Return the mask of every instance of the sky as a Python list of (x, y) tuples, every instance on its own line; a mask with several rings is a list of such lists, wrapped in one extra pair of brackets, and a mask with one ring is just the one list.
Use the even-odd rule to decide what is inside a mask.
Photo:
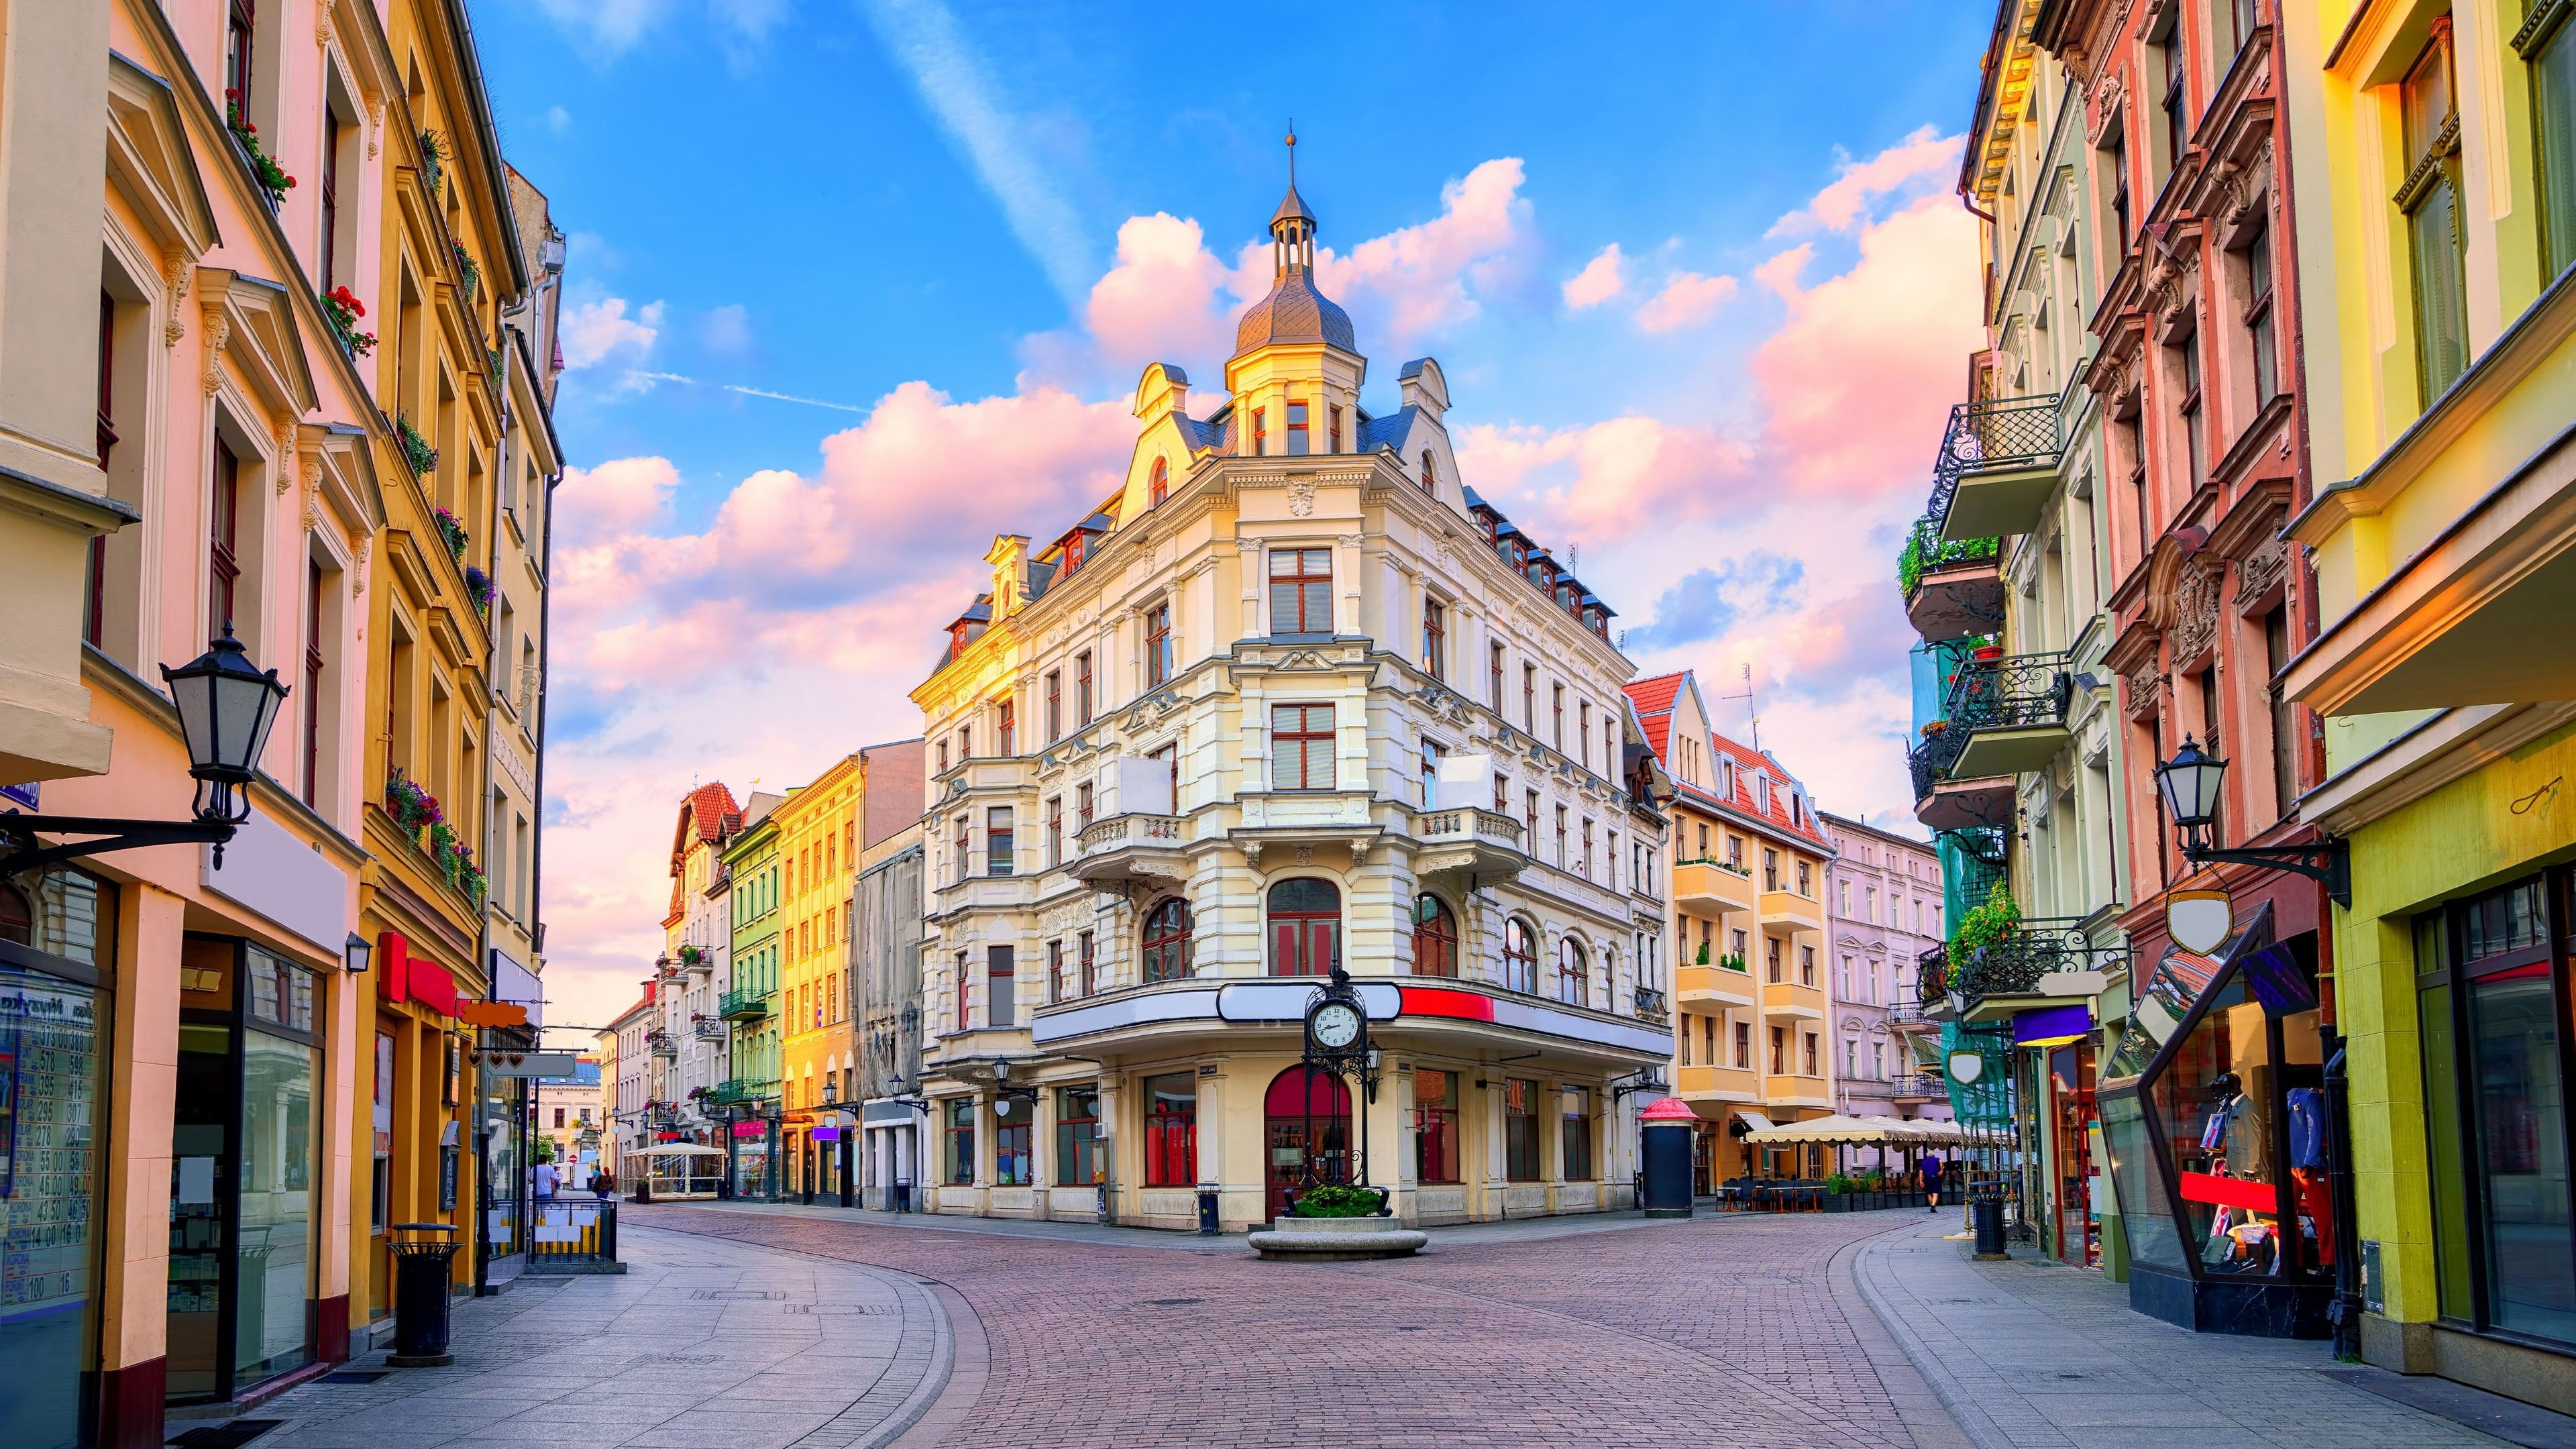
[(1466, 482), (1563, 557), (1612, 605), (1640, 675), (1693, 668), (1722, 731), (1749, 737), (1748, 669), (1761, 740), (1827, 809), (1911, 832), (1904, 620), (1893, 577), (1903, 529), (1921, 510), (1942, 421), (1978, 345), (1976, 227), (1953, 190), (1989, 15), (1958, 0), (1709, 0), (1665, 6), (1085, 7), (943, 0), (473, 0), (477, 40), (507, 156), (543, 190), (570, 242), (558, 428), (571, 464), (556, 495), (544, 882), (550, 1021), (599, 1025), (631, 1003), (661, 946), (677, 802), (698, 782), (783, 791), (859, 746), (920, 733), (911, 702), (996, 533), (1053, 534), (1119, 482), (1136, 437), (1129, 396), (1145, 363), (1172, 361), (1200, 380), (1193, 411), (1215, 405), (1235, 316), (1269, 286), (1265, 224), (1284, 188), (1292, 122), (1300, 190), (1319, 217), (1319, 284), (1355, 318), (1373, 412), (1392, 411), (1401, 363), (1436, 355), (1451, 385), (1450, 425)]

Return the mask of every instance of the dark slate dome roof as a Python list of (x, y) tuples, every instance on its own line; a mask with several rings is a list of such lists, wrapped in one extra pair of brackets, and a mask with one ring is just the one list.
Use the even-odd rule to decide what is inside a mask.
[(1315, 289), (1306, 266), (1292, 265), (1282, 270), (1270, 293), (1245, 313), (1238, 326), (1237, 355), (1268, 345), (1322, 342), (1356, 354), (1355, 330), (1346, 311)]

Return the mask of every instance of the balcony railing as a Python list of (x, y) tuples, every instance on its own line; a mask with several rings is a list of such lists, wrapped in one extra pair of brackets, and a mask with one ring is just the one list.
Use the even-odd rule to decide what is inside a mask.
[(711, 1106), (729, 1106), (748, 1105), (777, 1095), (778, 1080), (774, 1078), (732, 1078), (718, 1083), (709, 1092), (705, 1101)]
[(723, 1021), (716, 1019), (701, 1019), (693, 1023), (692, 1034), (698, 1040), (712, 1042), (723, 1042), (729, 1038), (729, 1029)]
[(1936, 462), (1934, 487), (1927, 512), (1934, 521), (1946, 518), (1961, 475), (1993, 468), (2054, 466), (2062, 452), (2058, 397), (2049, 395), (1954, 404)]
[(1946, 1003), (1955, 990), (1970, 1010), (1988, 997), (2038, 995), (2042, 979), (2052, 973), (2111, 969), (2127, 961), (2127, 948), (2097, 945), (2082, 926), (2080, 918), (2036, 918), (2025, 920), (2003, 938), (1978, 949), (1973, 955), (1954, 964), (1945, 945), (1923, 952), (1918, 964), (1918, 1001), (1927, 1008)]
[(1934, 1100), (1947, 1098), (1946, 1079), (1936, 1074), (1921, 1071), (1900, 1076), (1892, 1080), (1892, 1095), (1896, 1098)]
[(1487, 809), (1471, 807), (1429, 812), (1415, 818), (1415, 837), (1426, 842), (1475, 839), (1512, 849), (1519, 850), (1523, 829), (1522, 823), (1508, 816)]
[(1908, 535), (1897, 564), (1901, 594), (1911, 597), (1924, 575), (1968, 563), (1993, 561), (1999, 558), (2001, 540), (1993, 537), (1963, 540), (1943, 540), (1938, 517), (1928, 515), (1917, 520)]
[(677, 1053), (677, 1041), (671, 1033), (660, 1031), (652, 1031), (647, 1034), (647, 1046), (652, 1055), (669, 1058), (675, 1058)]
[(1934, 787), (1947, 778), (1967, 740), (1967, 730), (1957, 727), (1956, 721), (1939, 721), (1940, 728), (1923, 735), (1919, 744), (1909, 752), (1909, 763), (1916, 800), (1921, 802), (1932, 795)]
[(757, 1020), (767, 1015), (769, 1010), (765, 993), (753, 988), (737, 987), (727, 991), (720, 996), (718, 1015), (725, 1020), (734, 1021)]
[(1182, 841), (1182, 821), (1176, 816), (1138, 814), (1119, 814), (1096, 822), (1078, 832), (1076, 839), (1080, 853), (1089, 854), (1135, 845), (1163, 848), (1178, 848)]
[(2072, 694), (2071, 654), (2060, 652), (2004, 656), (1988, 659), (1969, 659), (1955, 673), (1945, 704), (1949, 733), (2064, 725)]

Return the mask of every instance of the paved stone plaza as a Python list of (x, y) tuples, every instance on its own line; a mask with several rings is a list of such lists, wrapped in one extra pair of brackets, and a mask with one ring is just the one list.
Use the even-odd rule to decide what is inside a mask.
[(627, 1276), (531, 1281), (458, 1308), (455, 1367), (305, 1386), (253, 1412), (286, 1422), (257, 1441), (265, 1449), (417, 1449), (486, 1445), (557, 1449), (781, 1449), (785, 1446), (1649, 1445), (1884, 1446), (1888, 1449), (2253, 1449), (2257, 1446), (2493, 1446), (2504, 1442), (2332, 1378), (2325, 1346), (2194, 1336), (2127, 1311), (2121, 1291), (2091, 1275), (2032, 1262), (1971, 1264), (1950, 1214), (1734, 1215), (1649, 1225), (1633, 1218), (1557, 1219), (1441, 1230), (1419, 1259), (1340, 1265), (1263, 1264), (1235, 1240), (979, 1220), (963, 1225), (822, 1209), (659, 1205), (626, 1210)]

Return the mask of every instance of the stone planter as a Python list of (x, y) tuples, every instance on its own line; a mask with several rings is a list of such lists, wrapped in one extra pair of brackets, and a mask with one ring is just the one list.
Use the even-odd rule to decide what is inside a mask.
[(1372, 1260), (1414, 1255), (1429, 1241), (1425, 1233), (1404, 1228), (1392, 1217), (1309, 1218), (1282, 1216), (1275, 1219), (1272, 1230), (1252, 1232), (1248, 1240), (1262, 1258), (1277, 1260), (1330, 1261)]

